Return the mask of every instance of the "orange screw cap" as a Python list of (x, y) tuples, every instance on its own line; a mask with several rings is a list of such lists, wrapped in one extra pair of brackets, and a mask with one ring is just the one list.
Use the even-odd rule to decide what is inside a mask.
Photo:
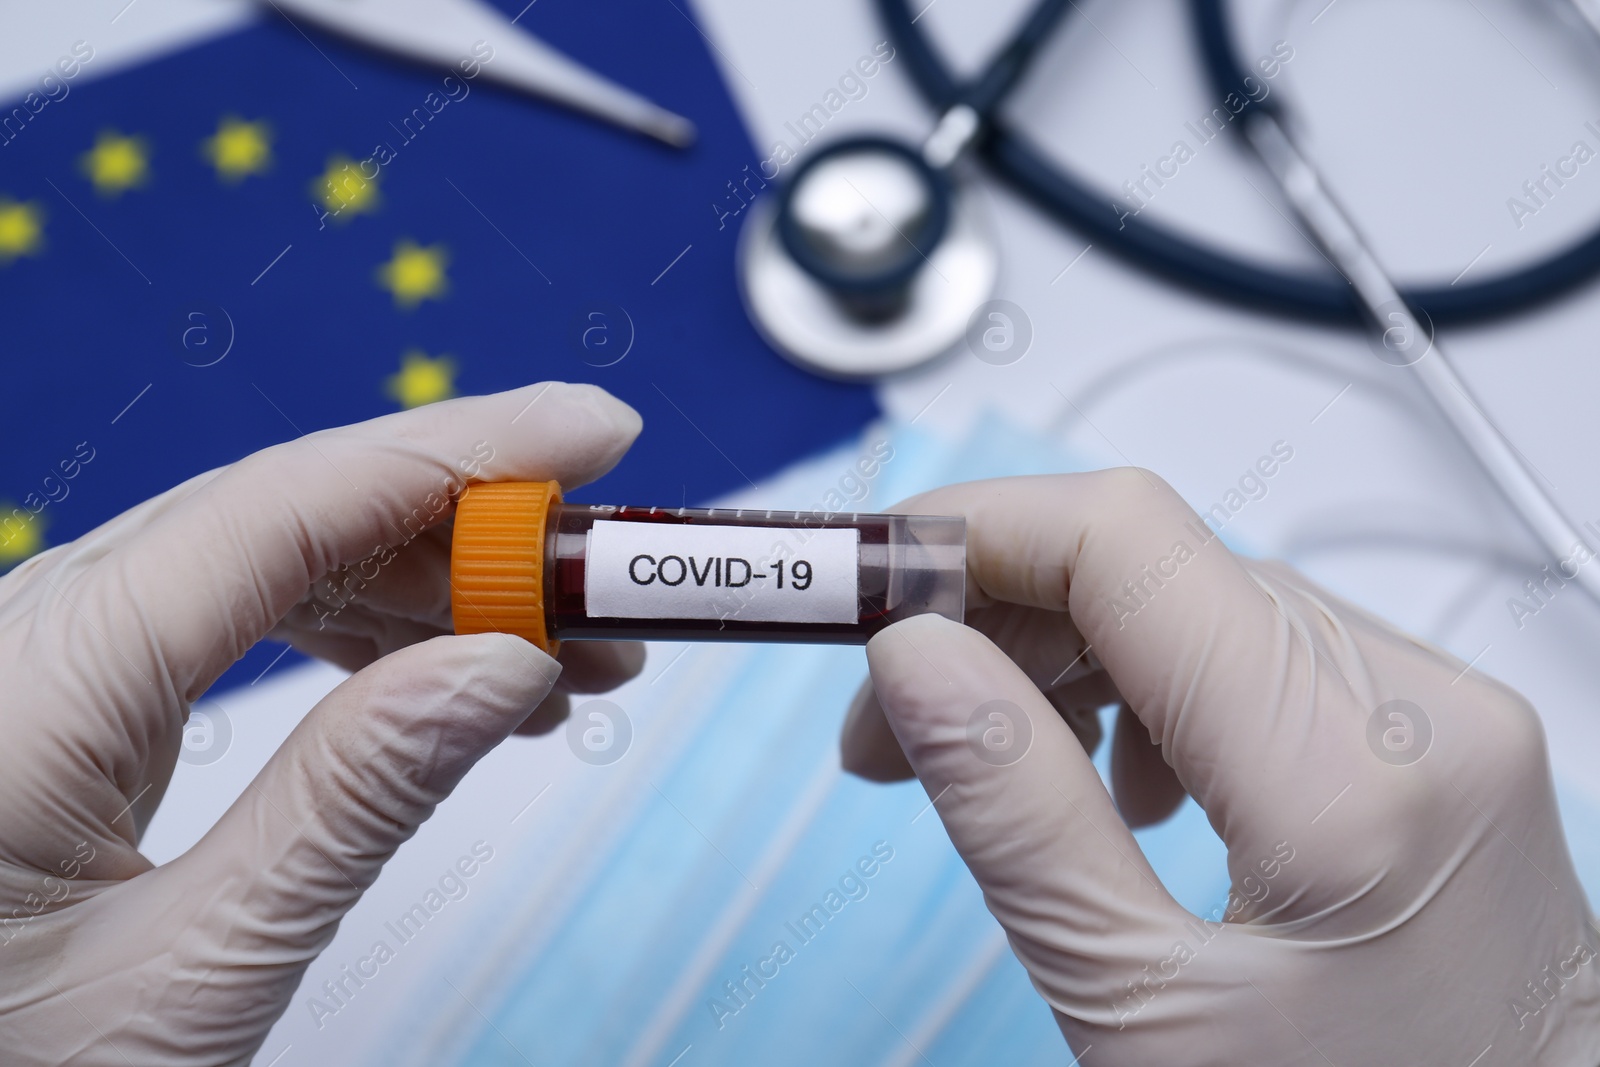
[(454, 526), (451, 565), (451, 608), (456, 634), (495, 632), (515, 634), (554, 656), (560, 643), (549, 638), (546, 623), (544, 587), (545, 534), (550, 507), (562, 501), (558, 482), (525, 482), (481, 483), (469, 485), (458, 501)]

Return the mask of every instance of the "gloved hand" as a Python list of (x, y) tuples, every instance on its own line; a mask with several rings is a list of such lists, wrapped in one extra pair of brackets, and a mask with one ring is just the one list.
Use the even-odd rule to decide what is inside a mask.
[[(623, 454), (642, 426), (635, 411), (593, 387), (556, 384), (449, 402), (300, 438), (188, 481), (72, 542), (25, 561), (0, 582), (0, 1060), (14, 1065), (245, 1065), (285, 1008), (303, 973), (389, 858), (479, 758), (521, 725), (546, 730), (566, 712), (555, 684), (592, 692), (619, 684), (643, 665), (638, 646), (568, 645), (561, 650), (566, 669), (518, 637), (451, 634), (448, 577), (450, 500), (466, 480), (555, 479), (570, 487), (605, 473)], [(155, 868), (136, 847), (173, 772), (189, 707), (233, 661), (268, 633), (357, 671), (311, 711), (217, 825), (185, 855)]]
[[(908, 500), (897, 511), (965, 515), (969, 524), (969, 628), (932, 615), (910, 619), (877, 634), (867, 647), (872, 689), (846, 719), (844, 765), (878, 779), (893, 777), (909, 762), (1073, 1050), (1092, 1067), (1159, 1065), (1592, 1065), (1600, 1061), (1600, 941), (1562, 836), (1540, 722), (1527, 700), (1441, 651), (1322, 591), (1287, 567), (1236, 559), (1169, 487), (1144, 471), (1125, 469), (956, 485)], [(1159, 883), (1117, 807), (1141, 822), (1171, 810), (1182, 788), (1195, 798), (1226, 845), (1233, 890), (1220, 915), (1190, 916)], [(1115, 804), (1061, 713), (1121, 695), (1142, 738), (1119, 726)], [(1073, 661), (1060, 693), (1040, 694)]]

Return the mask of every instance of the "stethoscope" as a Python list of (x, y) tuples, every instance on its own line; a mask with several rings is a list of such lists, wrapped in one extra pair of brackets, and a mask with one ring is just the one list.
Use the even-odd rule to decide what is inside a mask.
[[(1411, 370), (1516, 513), (1556, 561), (1570, 560), (1583, 539), (1539, 484), (1539, 477), (1481, 409), (1433, 339), (1432, 327), (1488, 320), (1527, 310), (1600, 273), (1600, 230), (1535, 265), (1477, 282), (1398, 290), (1285, 128), (1277, 96), (1258, 98), (1232, 46), (1223, 0), (1191, 0), (1191, 12), (1211, 85), (1338, 276), (1305, 274), (1249, 262), (1117, 208), (1113, 199), (1056, 165), (995, 113), (1073, 0), (1041, 0), (976, 81), (958, 82), (919, 30), (904, 0), (874, 0), (904, 66), (941, 118), (919, 148), (878, 136), (839, 140), (806, 158), (775, 196), (755, 203), (741, 235), (739, 273), (743, 298), (752, 320), (768, 342), (802, 367), (836, 378), (873, 378), (923, 364), (956, 346), (991, 294), (998, 275), (998, 256), (986, 220), (954, 179), (951, 171), (964, 156), (979, 155), (991, 171), (1048, 213), (1108, 252), (1205, 295), (1266, 313), (1371, 329), (1380, 359)], [(1599, 563), (1561, 571), (1600, 603)], [(1600, 30), (1600, 3), (1572, 0), (1583, 16)]]

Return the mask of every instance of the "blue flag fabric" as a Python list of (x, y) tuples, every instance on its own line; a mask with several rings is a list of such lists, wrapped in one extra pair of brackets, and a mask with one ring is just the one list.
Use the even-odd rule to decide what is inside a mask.
[[(870, 389), (808, 377), (769, 351), (748, 323), (737, 300), (728, 190), (757, 159), (702, 37), (681, 5), (618, 0), (605, 4), (530, 5), (519, 23), (555, 47), (697, 123), (701, 139), (683, 153), (491, 84), (482, 74), (483, 50), (454, 72), (404, 64), (272, 13), (243, 31), (101, 78), (91, 40), (72, 47), (30, 95), (0, 110), (0, 418), (8, 432), (0, 498), (0, 568), (66, 540), (192, 475), (287, 438), (457, 394), (489, 392), (548, 378), (597, 382), (642, 411), (646, 432), (622, 465), (578, 499), (673, 506), (712, 498), (852, 436), (877, 413)], [(264, 643), (223, 679), (221, 687), (253, 680), (284, 650)]]

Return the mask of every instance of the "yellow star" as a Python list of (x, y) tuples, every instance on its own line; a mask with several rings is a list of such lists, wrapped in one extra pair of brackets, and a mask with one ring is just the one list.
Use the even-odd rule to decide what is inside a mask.
[(0, 569), (19, 562), (39, 552), (45, 546), (41, 528), (42, 520), (8, 501), (0, 501)]
[(127, 189), (145, 184), (148, 177), (149, 148), (145, 139), (135, 136), (124, 136), (113, 130), (105, 130), (98, 135), (94, 147), (80, 157), (80, 165), (99, 193), (106, 196), (118, 196)]
[(386, 380), (386, 392), (405, 408), (412, 408), (455, 396), (454, 377), (457, 369), (455, 361), (446, 354), (432, 360), (422, 350), (412, 349), (403, 354), (401, 370)]
[(347, 222), (358, 214), (375, 212), (379, 204), (378, 172), (373, 167), (370, 178), (363, 173), (363, 163), (357, 163), (344, 155), (330, 157), (323, 174), (312, 181), (310, 191), (313, 199), (322, 205), (335, 222)]
[(441, 297), (448, 287), (445, 268), (448, 263), (448, 253), (442, 245), (420, 246), (409, 240), (401, 240), (395, 244), (392, 258), (377, 271), (379, 284), (392, 292), (398, 307), (413, 308), (424, 299)]
[(216, 134), (202, 143), (203, 153), (215, 167), (220, 178), (230, 183), (236, 183), (245, 177), (265, 172), (271, 164), (271, 130), (264, 121), (246, 122), (234, 116), (226, 116), (220, 121)]
[(20, 256), (35, 254), (42, 245), (43, 223), (43, 209), (35, 202), (17, 202), (0, 195), (0, 266), (8, 265)]

